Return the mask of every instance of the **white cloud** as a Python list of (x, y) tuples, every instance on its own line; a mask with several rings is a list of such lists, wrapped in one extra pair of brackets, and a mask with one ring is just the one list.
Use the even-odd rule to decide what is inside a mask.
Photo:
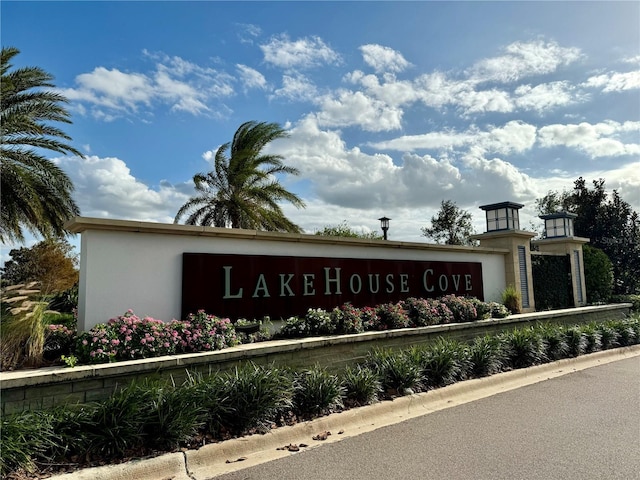
[(362, 92), (358, 91), (339, 90), (333, 95), (324, 96), (319, 100), (320, 110), (316, 115), (321, 126), (331, 127), (352, 126), (356, 125), (367, 131), (377, 132), (397, 129), (401, 128), (403, 111), (399, 108), (387, 104), (379, 100), (369, 97)]
[(375, 148), (387, 150), (412, 151), (421, 149), (447, 151), (458, 149), (474, 147), (479, 148), (484, 152), (491, 152), (504, 154), (515, 153), (521, 153), (532, 148), (536, 138), (536, 127), (520, 121), (510, 121), (502, 127), (491, 127), (484, 132), (473, 126), (464, 132), (457, 132), (452, 129), (439, 132), (430, 132), (426, 134), (400, 137), (392, 140), (370, 143), (369, 145)]
[(286, 34), (273, 38), (267, 43), (259, 46), (263, 52), (265, 62), (287, 70), (306, 69), (326, 64), (338, 64), (342, 61), (340, 55), (333, 50), (318, 36), (301, 38), (292, 42)]
[(572, 94), (574, 87), (565, 81), (546, 83), (533, 86), (529, 85), (522, 85), (516, 88), (515, 93), (516, 97), (514, 101), (517, 107), (527, 110), (534, 110), (541, 113), (557, 107), (570, 105), (576, 101)]
[(264, 90), (268, 86), (265, 77), (258, 71), (252, 68), (242, 64), (237, 64), (236, 67), (241, 81), (245, 89), (246, 90), (255, 88)]
[[(539, 129), (539, 144), (543, 147), (565, 146), (584, 152), (592, 158), (631, 155), (640, 155), (640, 147), (637, 132), (640, 132), (640, 122), (628, 122), (620, 123), (611, 121), (594, 124), (584, 122), (577, 124), (556, 124), (544, 126)], [(620, 136), (630, 132), (635, 142), (626, 143)]]
[(237, 25), (239, 29), (238, 33), (238, 37), (241, 43), (252, 44), (255, 38), (259, 36), (263, 32), (259, 26), (252, 24), (248, 24), (238, 23)]
[[(106, 121), (110, 121), (117, 117), (137, 114), (143, 110), (147, 113), (159, 105), (168, 105), (172, 111), (184, 111), (195, 116), (204, 114), (214, 115), (211, 103), (214, 99), (226, 98), (236, 94), (233, 85), (235, 80), (231, 75), (198, 65), (178, 57), (144, 51), (143, 54), (156, 62), (154, 71), (147, 74), (141, 73), (126, 73), (114, 68), (110, 70), (103, 67), (97, 67), (91, 72), (78, 75), (75, 80), (77, 87), (60, 90), (70, 100), (79, 102), (75, 110), (81, 113), (88, 111), (83, 104), (91, 105), (90, 112), (95, 118)], [(217, 110), (225, 111), (226, 107), (220, 105)], [(259, 81), (254, 74), (253, 81)]]
[(470, 78), (475, 82), (497, 82), (508, 83), (517, 81), (528, 76), (548, 74), (556, 71), (560, 66), (567, 65), (579, 59), (582, 55), (579, 49), (572, 47), (567, 48), (559, 46), (556, 42), (533, 41), (535, 42), (516, 42), (509, 45), (504, 49), (504, 54), (500, 56), (484, 59), (476, 63), (469, 71)]
[(623, 73), (614, 72), (590, 77), (583, 86), (597, 88), (602, 88), (602, 92), (615, 92), (640, 88), (640, 71), (634, 71)]
[(377, 73), (391, 72), (392, 73), (399, 73), (412, 65), (404, 58), (402, 54), (388, 47), (375, 44), (368, 44), (360, 47), (365, 63), (372, 67)]
[(192, 186), (188, 184), (174, 186), (163, 181), (157, 189), (153, 189), (136, 179), (124, 161), (111, 157), (102, 158), (95, 156), (81, 157), (61, 157), (54, 161), (69, 175), (75, 187), (74, 195), (83, 216), (105, 218), (112, 218), (158, 222), (172, 223), (176, 212), (187, 199)]
[(293, 74), (291, 75), (283, 75), (282, 83), (282, 87), (275, 90), (273, 96), (270, 98), (283, 98), (292, 101), (315, 101), (318, 93), (317, 88), (309, 78), (300, 74)]

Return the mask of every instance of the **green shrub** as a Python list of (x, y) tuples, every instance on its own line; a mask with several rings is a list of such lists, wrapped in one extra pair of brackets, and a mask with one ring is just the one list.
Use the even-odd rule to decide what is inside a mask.
[(320, 308), (315, 309), (309, 308), (305, 316), (305, 320), (311, 335), (329, 335), (335, 333), (337, 328), (337, 323), (332, 318), (330, 313)]
[(469, 359), (469, 352), (467, 346), (457, 341), (440, 337), (432, 344), (413, 347), (409, 350), (409, 354), (420, 367), (422, 374), (422, 380), (425, 386), (432, 388), (444, 386), (465, 378), (471, 370), (471, 363)]
[(610, 321), (609, 324), (617, 334), (617, 341), (620, 346), (628, 346), (633, 345), (638, 342), (636, 342), (636, 332), (631, 323), (631, 322), (624, 320)]
[(470, 322), (478, 319), (478, 315), (474, 301), (465, 297), (459, 296), (453, 295), (448, 295), (441, 298), (441, 302), (445, 304), (450, 309), (453, 314), (454, 320), (456, 322)]
[(577, 326), (565, 328), (564, 332), (568, 349), (568, 353), (570, 357), (576, 357), (582, 355), (586, 352), (587, 346), (587, 342), (586, 337), (581, 328), (583, 327)]
[(223, 385), (225, 402), (231, 412), (230, 416), (222, 419), (223, 425), (236, 434), (240, 434), (250, 429), (268, 430), (277, 414), (284, 409), (292, 408), (293, 391), (293, 384), (291, 376), (288, 372), (273, 365), (266, 367), (259, 366), (252, 363), (248, 363), (236, 368), (233, 372), (223, 373)]
[(380, 323), (378, 328), (381, 330), (406, 328), (410, 325), (410, 320), (406, 310), (403, 307), (401, 303), (388, 303), (379, 305), (378, 304), (377, 311)]
[(364, 326), (361, 317), (360, 311), (350, 303), (347, 303), (333, 309), (331, 313), (332, 320), (336, 325), (336, 329), (337, 333), (346, 334), (364, 333)]
[(365, 365), (377, 374), (384, 392), (389, 396), (412, 394), (422, 389), (422, 374), (420, 366), (415, 363), (410, 355), (386, 349), (376, 349), (369, 353)]
[(561, 326), (552, 324), (543, 324), (536, 326), (536, 330), (543, 340), (545, 347), (545, 357), (551, 361), (553, 361), (565, 358), (569, 355), (569, 346), (567, 342), (567, 337), (564, 330)]
[(583, 245), (584, 276), (585, 276), (586, 295), (589, 303), (605, 303), (609, 301), (613, 291), (613, 267), (611, 261), (604, 251), (589, 245)]
[(509, 311), (513, 314), (519, 314), (521, 311), (521, 295), (519, 291), (512, 285), (508, 285), (502, 293), (502, 302)]
[(545, 352), (546, 347), (543, 339), (539, 332), (532, 328), (522, 328), (501, 334), (500, 336), (506, 356), (506, 364), (512, 368), (524, 368), (542, 363), (547, 360)]
[(619, 341), (618, 343), (619, 335), (617, 331), (608, 323), (598, 325), (597, 329), (600, 335), (602, 348), (604, 350), (614, 348), (619, 346)]
[(480, 337), (476, 337), (471, 344), (469, 348), (470, 373), (476, 377), (480, 377), (492, 375), (502, 370), (504, 356), (500, 341), (494, 336), (487, 335)]
[(380, 393), (382, 392), (382, 387), (378, 376), (375, 372), (363, 365), (356, 365), (355, 367), (347, 366), (342, 373), (342, 383), (344, 390), (345, 404), (348, 406), (361, 406), (376, 402)]
[(47, 412), (27, 412), (10, 415), (3, 415), (0, 421), (0, 435), (2, 439), (2, 446), (0, 458), (0, 473), (4, 476), (20, 468), (28, 472), (35, 471), (35, 462), (47, 458), (48, 453), (58, 447), (58, 436), (53, 427), (53, 420), (51, 414)]
[(304, 417), (318, 415), (328, 413), (343, 406), (342, 397), (344, 393), (344, 389), (338, 376), (331, 374), (324, 368), (316, 366), (297, 373), (294, 378), (294, 394), (293, 401), (294, 411)]
[(616, 295), (610, 298), (612, 303), (632, 303), (631, 311), (636, 313), (640, 313), (640, 294), (630, 295)]

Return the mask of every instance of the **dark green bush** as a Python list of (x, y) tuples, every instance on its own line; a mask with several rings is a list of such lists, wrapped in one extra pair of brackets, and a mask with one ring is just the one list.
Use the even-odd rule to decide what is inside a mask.
[(348, 406), (363, 406), (377, 401), (379, 395), (382, 391), (381, 383), (377, 374), (369, 368), (359, 364), (354, 367), (347, 366), (342, 373), (342, 383), (344, 390), (345, 404)]
[(58, 437), (53, 427), (53, 417), (50, 412), (24, 412), (12, 415), (3, 415), (0, 421), (0, 435), (2, 439), (2, 445), (0, 459), (0, 472), (4, 476), (20, 467), (28, 472), (35, 471), (35, 461), (48, 459), (48, 453), (58, 447)]
[(470, 374), (476, 377), (482, 377), (492, 375), (501, 371), (503, 364), (503, 359), (504, 355), (501, 344), (495, 336), (486, 335), (474, 339), (469, 348)]
[(550, 324), (541, 324), (536, 327), (536, 331), (541, 337), (544, 343), (545, 349), (545, 357), (551, 361), (562, 359), (569, 356), (569, 347), (567, 343), (567, 338), (564, 329), (558, 325)]
[(344, 389), (338, 376), (330, 373), (324, 368), (316, 366), (297, 373), (294, 378), (294, 392), (293, 403), (294, 411), (303, 417), (325, 414), (330, 412), (343, 406), (342, 399), (344, 393)]
[(609, 301), (613, 291), (613, 267), (611, 261), (604, 251), (586, 244), (583, 248), (584, 270), (587, 300), (591, 303), (605, 303)]
[(524, 328), (520, 329), (514, 329), (513, 331), (501, 334), (501, 338), (506, 356), (506, 364), (512, 368), (524, 368), (542, 363), (547, 360), (545, 343), (541, 335), (533, 328)]
[(433, 344), (417, 346), (410, 349), (409, 354), (413, 359), (413, 361), (419, 365), (422, 372), (422, 380), (426, 387), (432, 388), (444, 386), (455, 382), (466, 377), (471, 369), (471, 363), (469, 359), (469, 351), (466, 346), (457, 341), (440, 337)]
[(366, 365), (377, 374), (383, 389), (386, 394), (390, 396), (411, 394), (422, 390), (422, 374), (420, 366), (416, 364), (411, 356), (401, 352), (394, 352), (388, 349), (376, 349), (368, 354)]
[(294, 390), (291, 376), (287, 371), (274, 366), (264, 367), (250, 363), (238, 367), (232, 372), (223, 374), (223, 385), (226, 401), (232, 414), (223, 420), (223, 424), (236, 434), (240, 434), (250, 429), (268, 430), (278, 413), (283, 410), (291, 408)]
[(570, 357), (576, 357), (582, 355), (586, 352), (587, 346), (587, 342), (586, 337), (582, 330), (582, 328), (578, 326), (566, 328), (564, 332), (568, 349), (568, 353)]

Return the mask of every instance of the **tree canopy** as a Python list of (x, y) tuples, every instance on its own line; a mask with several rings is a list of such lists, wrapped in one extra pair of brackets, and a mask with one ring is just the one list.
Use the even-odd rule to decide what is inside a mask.
[(550, 191), (542, 198), (535, 201), (539, 214), (553, 213), (562, 210), (577, 214), (574, 224), (574, 235), (590, 239), (590, 245), (603, 251), (612, 263), (614, 281), (613, 286), (613, 294), (632, 294), (640, 292), (640, 217), (631, 207), (629, 203), (623, 200), (615, 189), (609, 196), (605, 188), (605, 179), (592, 180), (593, 188), (589, 188), (585, 180), (581, 177), (575, 181), (573, 190), (560, 192)]
[(68, 289), (78, 282), (77, 258), (72, 247), (66, 240), (58, 239), (48, 239), (38, 243), (30, 248), (24, 247), (10, 250), (9, 254), (11, 258), (7, 261), (2, 269), (2, 285), (13, 285), (35, 281), (41, 284), (40, 290), (45, 294), (57, 293)]
[(456, 203), (450, 200), (442, 200), (439, 212), (431, 218), (431, 228), (425, 227), (421, 229), (423, 236), (434, 239), (437, 243), (443, 243), (449, 245), (473, 245), (474, 241), (470, 237), (474, 232), (472, 224), (472, 215), (467, 211), (459, 208)]
[(383, 235), (376, 232), (368, 232), (357, 230), (349, 226), (345, 219), (343, 222), (335, 226), (327, 225), (321, 230), (315, 232), (316, 235), (325, 236), (331, 236), (351, 238), (376, 239), (379, 240), (383, 240)]
[(306, 205), (297, 195), (285, 189), (278, 179), (277, 175), (288, 174), (296, 175), (300, 172), (296, 168), (285, 165), (281, 156), (263, 153), (263, 149), (272, 141), (287, 136), (287, 132), (275, 123), (249, 121), (241, 125), (236, 132), (232, 141), (219, 147), (215, 155), (214, 171), (196, 174), (193, 179), (198, 195), (188, 200), (177, 212), (174, 223), (186, 216), (185, 224), (300, 233), (301, 229), (284, 215), (278, 202), (285, 201), (291, 203), (298, 208), (302, 208)]
[(79, 214), (79, 209), (72, 198), (73, 184), (67, 175), (53, 162), (40, 154), (44, 149), (66, 154), (82, 155), (67, 142), (72, 139), (53, 124), (58, 122), (71, 123), (69, 114), (62, 104), (67, 102), (65, 97), (53, 91), (52, 76), (38, 67), (26, 67), (12, 70), (11, 59), (19, 53), (18, 48), (2, 48), (1, 61), (0, 163), (0, 187), (1, 205), (0, 240), (24, 242), (23, 229), (45, 236), (61, 236), (65, 234), (64, 225), (69, 218)]

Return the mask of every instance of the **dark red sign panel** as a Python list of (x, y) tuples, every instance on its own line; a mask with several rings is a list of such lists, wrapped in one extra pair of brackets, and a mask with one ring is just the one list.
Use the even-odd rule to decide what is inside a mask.
[(411, 297), (429, 298), (450, 294), (474, 296), (483, 300), (482, 264), (478, 262), (455, 262), (277, 256), (183, 253), (182, 317), (201, 309), (220, 317), (258, 319), (267, 315), (275, 319), (303, 315), (310, 308), (322, 308), (328, 310), (347, 302), (359, 307), (394, 302)]

